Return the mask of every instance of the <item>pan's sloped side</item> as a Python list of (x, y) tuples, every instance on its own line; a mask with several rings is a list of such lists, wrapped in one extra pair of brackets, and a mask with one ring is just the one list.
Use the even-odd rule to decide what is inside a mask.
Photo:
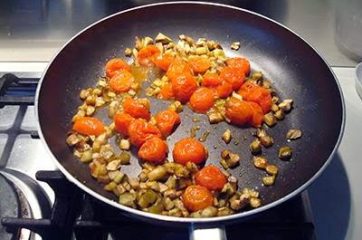
[[(189, 222), (193, 221), (206, 222), (228, 220), (248, 216), (276, 205), (301, 191), (326, 165), (340, 140), (344, 123), (344, 106), (339, 87), (330, 69), (320, 56), (305, 42), (286, 28), (262, 16), (246, 11), (226, 6), (201, 3), (169, 3), (145, 6), (117, 14), (96, 23), (80, 33), (69, 42), (52, 61), (42, 79), (38, 90), (37, 107), (41, 138), (57, 161), (59, 166), (69, 179), (94, 196), (110, 204), (146, 219), (153, 219)], [(178, 35), (183, 33), (195, 37), (205, 37), (217, 40), (227, 49), (231, 42), (240, 40), (242, 48), (239, 52), (251, 60), (253, 68), (262, 70), (271, 79), (281, 98), (294, 98), (295, 108), (282, 123), (269, 130), (275, 140), (276, 147), (264, 150), (263, 154), (280, 167), (280, 172), (275, 187), (263, 187), (261, 183), (262, 171), (257, 170), (252, 166), (248, 145), (252, 138), (248, 129), (241, 129), (223, 124), (210, 127), (206, 121), (202, 123), (202, 129), (211, 129), (212, 133), (205, 143), (210, 151), (208, 162), (218, 165), (220, 149), (229, 148), (242, 156), (241, 166), (232, 172), (239, 180), (240, 186), (257, 186), (266, 205), (261, 208), (226, 217), (207, 219), (183, 219), (154, 215), (123, 207), (109, 200), (114, 196), (104, 191), (101, 185), (91, 178), (88, 167), (75, 159), (65, 142), (67, 132), (71, 127), (71, 118), (80, 102), (78, 96), (79, 90), (94, 85), (97, 77), (103, 75), (103, 68), (106, 61), (115, 56), (122, 56), (125, 47), (131, 47), (135, 36), (155, 36), (158, 32), (162, 32), (176, 39)], [(176, 140), (188, 135), (191, 122), (190, 118), (191, 112), (187, 110), (183, 114), (183, 123), (170, 139), (170, 147)], [(288, 162), (279, 161), (277, 155), (277, 147), (290, 144), (294, 149), (293, 161)], [(227, 146), (221, 141), (220, 137), (225, 128), (231, 128), (235, 138), (242, 140), (239, 145), (232, 144)], [(303, 139), (289, 143), (284, 136), (289, 128), (299, 128), (303, 130)], [(215, 143), (219, 146), (218, 150), (212, 150)], [(160, 105), (154, 105), (154, 109), (160, 109)], [(227, 50), (229, 54), (237, 54)]]

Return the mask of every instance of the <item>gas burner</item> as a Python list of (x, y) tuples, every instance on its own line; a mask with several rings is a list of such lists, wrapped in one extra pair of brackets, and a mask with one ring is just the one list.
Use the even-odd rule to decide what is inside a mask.
[[(19, 203), (19, 198), (17, 192), (17, 191), (14, 186), (14, 185), (9, 182), (1, 175), (0, 176), (0, 192), (1, 196), (0, 207), (0, 216), (1, 218), (6, 217), (19, 217), (20, 213), (21, 213)], [(7, 240), (12, 238), (12, 235), (6, 232), (3, 226), (0, 226), (0, 239)]]
[[(31, 219), (48, 217), (50, 213), (50, 202), (46, 195), (37, 182), (28, 176), (20, 172), (9, 169), (2, 169), (0, 172), (0, 190), (2, 198), (0, 202), (0, 207), (1, 219)], [(23, 228), (19, 228), (9, 233), (5, 233), (0, 225), (1, 229), (0, 234), (0, 239), (19, 239), (23, 240), (32, 239), (41, 239), (33, 234), (32, 234), (30, 230)]]

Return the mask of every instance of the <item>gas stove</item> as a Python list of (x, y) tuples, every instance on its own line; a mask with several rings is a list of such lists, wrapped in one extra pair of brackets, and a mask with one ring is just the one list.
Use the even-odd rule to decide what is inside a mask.
[[(125, 216), (84, 193), (74, 185), (68, 182), (61, 172), (57, 170), (42, 144), (37, 133), (34, 111), (34, 93), (38, 81), (47, 63), (0, 63), (0, 197), (0, 215), (2, 223), (0, 227), (0, 239), (150, 239), (186, 239), (190, 236), (187, 228), (164, 227), (160, 228)], [(362, 207), (352, 205), (357, 200), (362, 199), (361, 192), (358, 188), (358, 168), (361, 164), (357, 160), (357, 145), (361, 130), (357, 127), (362, 115), (362, 106), (360, 100), (354, 90), (353, 68), (333, 68), (343, 90), (347, 107), (347, 123), (344, 137), (338, 151), (331, 164), (322, 175), (307, 191), (279, 206), (248, 220), (236, 223), (226, 227), (227, 239), (238, 239), (247, 237), (253, 239), (323, 239), (328, 236), (332, 239), (341, 239), (362, 230), (353, 229), (354, 224), (351, 210), (356, 208), (354, 217), (362, 213), (357, 210)]]

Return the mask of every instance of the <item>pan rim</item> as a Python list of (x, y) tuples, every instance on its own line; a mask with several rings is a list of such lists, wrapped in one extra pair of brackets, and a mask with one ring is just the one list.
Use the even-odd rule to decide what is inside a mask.
[[(344, 132), (346, 114), (345, 103), (342, 90), (335, 74), (324, 58), (320, 55), (318, 51), (299, 35), (284, 25), (270, 18), (258, 13), (245, 9), (225, 4), (199, 1), (176, 1), (171, 2), (163, 2), (144, 5), (135, 7), (118, 12), (105, 17), (91, 24), (79, 32), (64, 44), (51, 60), (42, 75), (37, 87), (35, 98), (35, 113), (37, 128), (40, 139), (46, 150), (58, 169), (64, 174), (68, 181), (72, 182), (85, 192), (93, 197), (114, 207), (123, 211), (125, 215), (132, 214), (132, 217), (156, 220), (163, 222), (194, 223), (209, 223), (226, 222), (234, 220), (240, 220), (265, 211), (265, 210), (270, 209), (294, 197), (299, 194), (309, 186), (313, 181), (319, 177), (331, 161), (339, 146)], [(107, 20), (112, 17), (136, 10), (154, 7), (162, 5), (185, 5), (183, 4), (204, 5), (215, 7), (227, 8), (247, 13), (264, 19), (273, 23), (283, 28), (296, 36), (300, 39), (318, 55), (322, 61), (328, 68), (333, 77), (339, 92), (342, 110), (342, 120), (337, 141), (331, 153), (320, 169), (307, 181), (292, 192), (281, 198), (275, 201), (257, 208), (248, 211), (226, 216), (207, 218), (187, 218), (167, 216), (149, 213), (136, 209), (124, 206), (101, 195), (80, 182), (77, 178), (70, 174), (62, 165), (53, 154), (46, 141), (43, 134), (39, 119), (39, 98), (43, 82), (50, 67), (59, 54), (76, 38), (99, 23)]]

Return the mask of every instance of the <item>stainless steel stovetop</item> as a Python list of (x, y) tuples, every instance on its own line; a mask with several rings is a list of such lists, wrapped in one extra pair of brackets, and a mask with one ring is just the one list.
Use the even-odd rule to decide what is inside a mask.
[[(362, 163), (358, 158), (359, 154), (359, 145), (362, 134), (362, 102), (355, 91), (354, 82), (354, 68), (333, 68), (343, 92), (346, 106), (346, 124), (344, 136), (338, 151), (332, 162), (321, 176), (308, 190), (315, 221), (317, 239), (358, 239), (362, 234), (362, 230), (358, 224), (362, 219), (362, 190), (360, 186)], [(15, 171), (30, 181), (35, 180), (35, 173), (39, 170), (52, 170), (56, 169), (39, 139), (31, 136), (36, 132), (36, 120), (33, 106), (6, 106), (0, 109), (0, 171), (6, 175), (6, 171)], [(11, 72), (20, 77), (39, 77), (45, 68), (47, 63), (37, 62), (39, 63), (0, 63), (0, 77), (5, 73)], [(37, 192), (27, 186), (22, 186), (26, 196), (35, 201)], [(54, 194), (47, 184), (39, 183), (42, 188), (52, 203), (54, 199)], [(42, 214), (40, 207), (34, 207), (32, 214), (35, 218), (40, 218)], [(39, 205), (44, 204), (38, 201), (32, 204)]]

